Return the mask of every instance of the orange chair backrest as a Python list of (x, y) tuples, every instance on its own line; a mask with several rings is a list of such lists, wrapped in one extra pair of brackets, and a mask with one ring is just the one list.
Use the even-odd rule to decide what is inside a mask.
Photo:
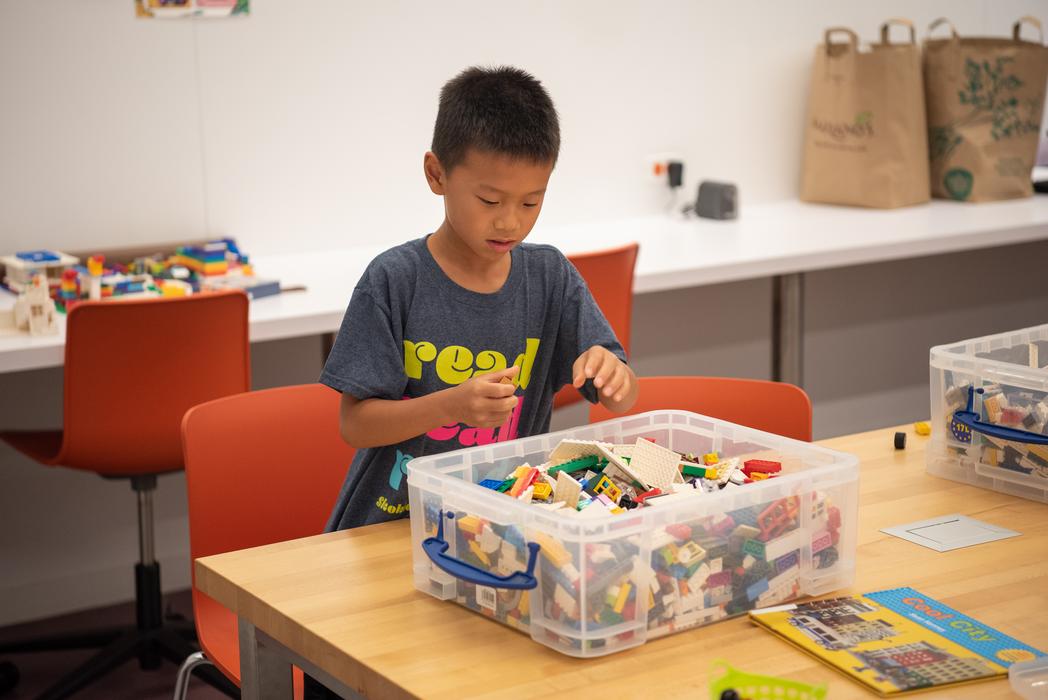
[(339, 427), (340, 393), (318, 383), (277, 388), (231, 396), (194, 407), (185, 416), (182, 426), (186, 473), (191, 554), (194, 558), (322, 533), (355, 451), (341, 439)]
[(590, 423), (648, 411), (670, 409), (684, 410), (804, 441), (810, 441), (812, 436), (812, 409), (810, 399), (802, 389), (791, 384), (761, 380), (694, 376), (639, 377), (639, 397), (634, 407), (626, 414), (614, 414), (598, 404), (590, 408)]
[(63, 444), (57, 464), (95, 471), (107, 476), (124, 476), (171, 471), (182, 468), (180, 429), (182, 417), (191, 406), (226, 395), (247, 391), (250, 387), (250, 363), (248, 339), (248, 298), (240, 291), (176, 298), (78, 303), (68, 314), (65, 351)]
[[(634, 271), (640, 244), (631, 243), (620, 247), (568, 256), (582, 276), (597, 304), (608, 321), (622, 346), (628, 354), (630, 346)], [(556, 394), (554, 407), (558, 408), (579, 401), (581, 397), (575, 388), (567, 386)]]

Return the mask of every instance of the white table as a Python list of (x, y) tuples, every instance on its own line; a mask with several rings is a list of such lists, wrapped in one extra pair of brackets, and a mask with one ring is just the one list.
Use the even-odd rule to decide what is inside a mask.
[[(1048, 197), (1038, 195), (1030, 199), (973, 205), (941, 201), (891, 211), (812, 205), (791, 201), (742, 208), (741, 219), (724, 222), (657, 215), (563, 227), (538, 227), (528, 240), (554, 244), (567, 254), (595, 250), (633, 241), (641, 242), (633, 291), (640, 294), (765, 277), (775, 278), (775, 377), (801, 384), (803, 313), (803, 272), (1043, 240), (1048, 240)], [(253, 257), (254, 266), (261, 276), (278, 278), (283, 286), (306, 285), (306, 291), (292, 292), (252, 302), (250, 310), (250, 337), (252, 342), (331, 333), (338, 329), (354, 285), (370, 260), (388, 245)], [(64, 323), (58, 335), (48, 337), (0, 336), (0, 373), (57, 366), (63, 363)], [(10, 307), (14, 298), (0, 292), (0, 308)], [(251, 251), (250, 239), (244, 239), (244, 249)]]

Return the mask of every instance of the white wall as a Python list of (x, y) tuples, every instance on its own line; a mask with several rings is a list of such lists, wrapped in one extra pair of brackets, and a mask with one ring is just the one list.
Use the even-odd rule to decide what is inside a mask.
[[(511, 63), (530, 69), (549, 87), (563, 119), (563, 149), (540, 226), (606, 219), (664, 209), (667, 195), (645, 172), (646, 155), (673, 150), (686, 158), (689, 193), (700, 178), (733, 179), (741, 188), (743, 205), (795, 196), (808, 65), (823, 27), (846, 24), (870, 40), (884, 17), (909, 16), (921, 27), (947, 13), (962, 32), (1004, 34), (1022, 13), (1048, 18), (1048, 0), (805, 1), (661, 2), (374, 2), (255, 0), (249, 19), (195, 23), (134, 20), (130, 0), (0, 0), (0, 250), (46, 247), (78, 249), (233, 234), (253, 254), (403, 240), (437, 226), (441, 203), (427, 191), (420, 170), (442, 82), (470, 63)], [(931, 344), (1048, 321), (1048, 291), (1041, 282), (1048, 243), (809, 274), (807, 378), (819, 437), (915, 419), (927, 413), (927, 349)], [(134, 498), (128, 486), (60, 469), (44, 470), (0, 446), (0, 624), (131, 598), (135, 538)], [(769, 375), (769, 282), (758, 280), (637, 298), (633, 361), (642, 374), (697, 373), (765, 377)], [(58, 427), (61, 423), (61, 371), (48, 370), (0, 376), (0, 428)], [(167, 589), (188, 585), (184, 480), (174, 475), (161, 480), (157, 506), (158, 551)], [(320, 342), (307, 338), (253, 346), (254, 385), (260, 387), (314, 380), (320, 367)]]
[(3, 108), (0, 136), (0, 228), (6, 249), (43, 245), (80, 250), (133, 240), (162, 242), (210, 234), (236, 235), (256, 254), (379, 241), (397, 242), (436, 226), (442, 209), (421, 178), (421, 156), (429, 143), (439, 87), (467, 64), (512, 63), (532, 71), (548, 86), (563, 119), (563, 151), (542, 218), (543, 226), (657, 211), (667, 198), (643, 167), (649, 154), (670, 150), (685, 156), (689, 193), (697, 179), (714, 177), (739, 182), (743, 204), (795, 196), (809, 59), (824, 27), (846, 23), (873, 40), (880, 20), (894, 16), (912, 17), (920, 27), (946, 13), (962, 32), (1004, 34), (1021, 14), (1048, 16), (1046, 0), (957, 0), (775, 3), (770, 0), (625, 2), (591, 0), (520, 2), (452, 0), (440, 3), (256, 0), (247, 19), (203, 22), (137, 20), (124, 0), (0, 1), (0, 80)]

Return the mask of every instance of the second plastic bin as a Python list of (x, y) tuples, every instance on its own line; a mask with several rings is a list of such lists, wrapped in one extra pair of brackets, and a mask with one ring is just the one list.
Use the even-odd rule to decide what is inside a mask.
[(1037, 501), (1048, 503), (1048, 325), (1035, 327), (934, 347), (930, 350), (930, 376), (932, 437), (926, 451), (928, 472), (935, 475)]
[[(683, 411), (655, 411), (565, 431), (413, 459), (408, 465), (414, 580), (420, 590), (461, 605), (531, 635), (534, 640), (568, 655), (583, 657), (603, 655), (642, 644), (647, 640), (797, 598), (825, 593), (850, 585), (854, 579), (859, 462), (854, 456)], [(621, 444), (645, 437), (679, 452), (780, 460), (783, 476), (712, 493), (697, 492), (666, 498), (664, 503), (590, 520), (524, 503), (478, 485), (484, 479), (503, 479), (525, 461), (537, 466), (564, 437)]]

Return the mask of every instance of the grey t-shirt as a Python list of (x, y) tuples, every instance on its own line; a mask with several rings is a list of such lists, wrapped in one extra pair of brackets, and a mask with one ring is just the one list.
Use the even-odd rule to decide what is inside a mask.
[[(320, 382), (357, 398), (412, 399), (454, 386), (477, 374), (519, 364), (517, 409), (504, 426), (484, 430), (461, 424), (443, 426), (396, 444), (357, 451), (325, 529), (333, 531), (407, 516), (406, 463), (415, 457), (548, 432), (555, 391), (572, 381), (572, 364), (587, 348), (600, 344), (625, 361), (625, 353), (576, 269), (555, 247), (523, 243), (511, 252), (511, 271), (501, 290), (487, 295), (467, 290), (448, 278), (430, 254), (424, 237), (390, 249), (372, 261), (355, 288), (338, 335), (320, 378)], [(581, 392), (591, 403), (597, 400), (591, 381)]]

